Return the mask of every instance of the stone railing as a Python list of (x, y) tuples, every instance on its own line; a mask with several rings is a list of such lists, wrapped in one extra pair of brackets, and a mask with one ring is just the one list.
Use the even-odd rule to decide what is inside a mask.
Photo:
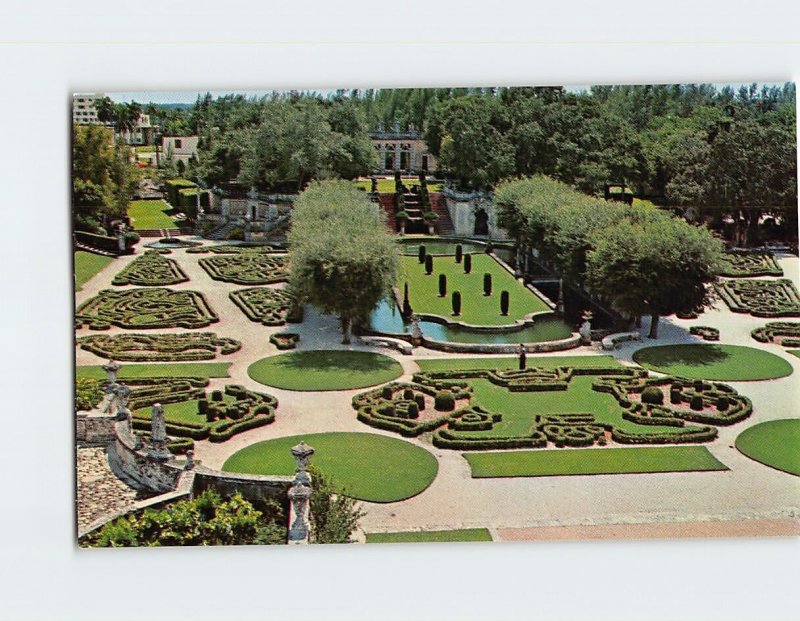
[(453, 200), (463, 202), (468, 202), (477, 199), (493, 200), (493, 193), (488, 191), (478, 191), (478, 190), (467, 192), (457, 190), (450, 185), (449, 182), (446, 182), (441, 191), (444, 196)]

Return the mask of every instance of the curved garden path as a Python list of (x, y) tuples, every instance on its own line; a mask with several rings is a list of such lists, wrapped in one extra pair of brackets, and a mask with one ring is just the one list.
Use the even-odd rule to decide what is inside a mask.
[[(431, 450), (439, 460), (439, 473), (431, 486), (413, 499), (391, 504), (363, 503), (368, 515), (361, 522), (366, 532), (403, 530), (489, 527), (497, 538), (536, 538), (536, 529), (519, 531), (515, 528), (703, 521), (710, 520), (777, 519), (796, 524), (800, 509), (800, 478), (775, 471), (745, 457), (734, 448), (734, 438), (748, 426), (771, 419), (798, 417), (794, 399), (800, 392), (800, 359), (791, 355), (778, 345), (758, 343), (750, 337), (750, 330), (768, 321), (730, 312), (721, 301), (697, 320), (662, 319), (659, 339), (623, 344), (612, 355), (630, 365), (633, 351), (654, 345), (703, 342), (687, 333), (690, 325), (708, 325), (720, 329), (720, 342), (762, 348), (788, 360), (795, 372), (787, 378), (757, 382), (729, 382), (732, 386), (752, 399), (755, 413), (743, 423), (720, 429), (720, 437), (707, 448), (731, 470), (723, 472), (580, 476), (504, 479), (471, 479), (468, 465), (459, 452), (437, 449), (419, 439), (407, 440)], [(298, 350), (342, 348), (337, 320), (307, 310), (304, 323), (272, 329), (249, 321), (228, 297), (228, 292), (241, 286), (215, 281), (197, 264), (202, 255), (178, 250), (167, 256), (176, 259), (191, 280), (171, 288), (202, 290), (221, 320), (204, 329), (243, 341), (242, 349), (231, 357), (230, 378), (210, 380), (213, 388), (232, 382), (274, 394), (279, 400), (276, 423), (243, 433), (222, 444), (197, 442), (195, 456), (209, 467), (219, 467), (234, 452), (257, 441), (290, 435), (331, 431), (359, 431), (399, 437), (358, 422), (350, 401), (360, 390), (329, 392), (294, 392), (262, 386), (248, 377), (247, 368), (253, 361), (279, 352), (267, 339), (272, 332), (290, 330), (302, 334)], [(121, 257), (102, 270), (75, 295), (79, 304), (110, 284), (112, 276), (134, 257)], [(381, 352), (401, 362), (405, 373), (400, 379), (408, 379), (417, 368), (412, 358), (386, 349), (353, 345), (348, 349)], [(787, 277), (798, 283), (798, 257), (783, 257), (778, 259)], [(78, 348), (77, 364), (98, 364), (105, 361)], [(597, 348), (584, 347), (563, 353), (567, 355), (597, 355)], [(416, 357), (451, 357), (455, 355), (418, 349)], [(113, 326), (108, 334), (127, 332)], [(79, 335), (96, 333), (82, 328)], [(182, 328), (158, 332), (186, 332)], [(529, 367), (538, 355), (529, 355)], [(647, 320), (641, 331), (646, 336)]]

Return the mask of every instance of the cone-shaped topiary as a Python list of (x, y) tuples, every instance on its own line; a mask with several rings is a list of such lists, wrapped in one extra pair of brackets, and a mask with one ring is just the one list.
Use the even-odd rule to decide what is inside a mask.
[(436, 393), (434, 401), (434, 406), (437, 411), (451, 411), (455, 409), (455, 398), (452, 392), (448, 390), (443, 390)]
[(425, 245), (420, 245), (418, 251), (418, 259), (420, 264), (424, 263), (427, 255), (426, 249)]
[(508, 291), (505, 290), (501, 292), (500, 301), (500, 311), (502, 316), (507, 316), (509, 311), (510, 297)]
[(491, 296), (492, 292), (492, 277), (490, 273), (485, 273), (483, 279), (483, 287), (485, 296)]
[(464, 256), (463, 262), (464, 268), (464, 272), (467, 274), (471, 273), (472, 263), (471, 255), (469, 254), (468, 254)]
[(700, 395), (696, 395), (691, 398), (690, 403), (690, 407), (692, 410), (699, 411), (703, 409), (703, 400)]
[(429, 254), (425, 256), (425, 270), (427, 275), (431, 274), (433, 270), (433, 256)]
[(455, 254), (455, 259), (456, 263), (460, 263), (462, 262), (463, 252), (463, 248), (461, 244), (456, 245)]
[(425, 399), (423, 394), (415, 394), (414, 399), (418, 408), (418, 411), (424, 411), (425, 409)]
[(459, 291), (454, 291), (452, 294), (452, 305), (453, 315), (458, 316), (461, 312), (461, 295)]
[(408, 405), (407, 412), (407, 416), (411, 419), (415, 419), (419, 417), (419, 410), (417, 405), (414, 401)]
[(440, 274), (438, 283), (439, 291), (439, 297), (445, 297), (447, 292), (447, 278), (445, 274)]

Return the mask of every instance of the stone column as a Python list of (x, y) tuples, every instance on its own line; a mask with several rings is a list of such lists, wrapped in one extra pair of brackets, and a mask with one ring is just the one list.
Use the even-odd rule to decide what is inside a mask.
[(563, 279), (559, 279), (559, 292), (558, 299), (556, 307), (556, 312), (561, 315), (565, 314), (564, 313), (564, 298), (563, 283)]
[(310, 525), (308, 504), (312, 493), (311, 482), (307, 469), (311, 456), (315, 453), (314, 449), (303, 442), (290, 449), (297, 465), (294, 482), (288, 492), (290, 502), (288, 544), (309, 544)]
[(148, 448), (148, 456), (155, 459), (165, 461), (170, 459), (171, 454), (167, 448), (168, 439), (164, 417), (163, 406), (159, 403), (152, 405), (151, 418), (151, 436)]

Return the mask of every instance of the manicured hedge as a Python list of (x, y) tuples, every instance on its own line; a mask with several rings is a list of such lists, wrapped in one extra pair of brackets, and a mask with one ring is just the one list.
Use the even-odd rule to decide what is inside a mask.
[(800, 347), (800, 322), (768, 322), (765, 326), (755, 329), (751, 332), (751, 336), (756, 340), (763, 343), (774, 342), (779, 343), (785, 347)]
[(772, 254), (763, 252), (741, 251), (732, 251), (726, 253), (724, 257), (724, 265), (718, 274), (721, 276), (737, 278), (742, 277), (771, 276), (783, 277), (783, 271), (775, 260)]
[(296, 305), (293, 295), (282, 289), (276, 289), (264, 287), (254, 287), (234, 291), (229, 294), (230, 299), (239, 307), (250, 320), (259, 323), (269, 326), (279, 326), (286, 324), (289, 313)]
[(708, 341), (718, 341), (720, 336), (719, 329), (707, 326), (691, 326), (689, 330), (690, 334), (696, 336), (700, 336), (703, 340)]
[(719, 294), (733, 312), (746, 313), (759, 317), (769, 317), (800, 316), (800, 294), (790, 279), (778, 279), (776, 280), (724, 280), (716, 285)]
[(269, 341), (276, 346), (277, 349), (282, 350), (288, 350), (295, 349), (300, 339), (300, 335), (296, 333), (276, 333), (269, 336)]
[(129, 329), (155, 329), (181, 327), (190, 329), (205, 327), (218, 321), (218, 316), (211, 308), (203, 294), (195, 291), (182, 290), (177, 291), (166, 288), (146, 288), (120, 291), (102, 290), (98, 295), (82, 304), (76, 311), (75, 320), (76, 329), (85, 326), (93, 330), (102, 330), (109, 329), (111, 325)]
[(81, 348), (104, 358), (132, 362), (175, 361), (196, 361), (213, 359), (219, 354), (224, 355), (234, 353), (242, 347), (240, 342), (230, 338), (218, 337), (214, 332), (200, 332), (183, 334), (144, 334), (94, 335), (78, 338), (77, 343)]
[(270, 245), (264, 244), (256, 245), (225, 245), (203, 246), (188, 249), (186, 253), (197, 254), (203, 254), (210, 253), (226, 255), (252, 254), (265, 253), (273, 253), (277, 250)]
[(165, 258), (160, 251), (148, 250), (130, 263), (113, 278), (112, 284), (118, 286), (130, 285), (145, 286), (160, 286), (177, 284), (190, 280), (174, 259)]
[(272, 284), (286, 281), (288, 277), (288, 263), (286, 254), (272, 254), (260, 252), (245, 252), (224, 256), (205, 257), (199, 260), (199, 265), (204, 268), (213, 279), (221, 281), (244, 285)]

